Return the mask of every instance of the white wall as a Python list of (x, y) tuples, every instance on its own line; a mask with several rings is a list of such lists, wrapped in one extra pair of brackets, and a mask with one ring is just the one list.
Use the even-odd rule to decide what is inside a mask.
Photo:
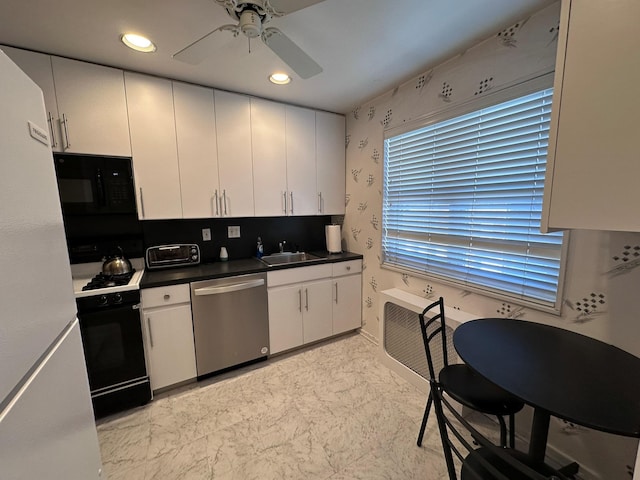
[[(531, 320), (558, 326), (607, 341), (640, 356), (640, 322), (637, 318), (639, 309), (634, 302), (633, 286), (640, 284), (640, 268), (625, 270), (617, 274), (609, 273), (612, 268), (630, 264), (622, 259), (629, 246), (630, 260), (640, 251), (640, 235), (597, 231), (572, 231), (570, 239), (562, 315), (558, 317), (485, 296), (444, 285), (432, 280), (380, 269), (381, 222), (382, 218), (383, 130), (473, 99), (487, 92), (554, 70), (560, 5), (556, 3), (517, 23), (461, 54), (379, 97), (361, 105), (347, 116), (347, 206), (343, 229), (344, 243), (348, 250), (364, 254), (363, 287), (363, 330), (369, 336), (378, 337), (378, 291), (396, 287), (424, 296), (444, 296), (447, 303), (483, 317), (518, 315)], [(583, 478), (621, 479), (632, 477), (628, 473), (634, 464), (638, 442), (569, 425), (553, 418), (550, 430), (550, 446), (579, 462), (587, 473)], [(525, 412), (518, 421), (519, 432), (526, 438), (530, 422), (529, 412)]]

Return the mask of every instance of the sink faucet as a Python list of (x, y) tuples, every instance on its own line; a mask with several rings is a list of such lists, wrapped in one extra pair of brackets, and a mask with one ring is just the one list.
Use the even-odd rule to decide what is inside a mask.
[(283, 240), (283, 241), (279, 243), (279, 249), (280, 253), (284, 253), (286, 246), (286, 241)]

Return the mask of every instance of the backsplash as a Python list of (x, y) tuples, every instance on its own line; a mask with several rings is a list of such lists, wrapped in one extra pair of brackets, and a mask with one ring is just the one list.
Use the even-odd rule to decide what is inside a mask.
[[(217, 262), (221, 246), (226, 247), (230, 259), (248, 258), (255, 256), (257, 239), (259, 235), (264, 245), (264, 254), (277, 253), (279, 242), (287, 241), (287, 250), (314, 251), (326, 251), (324, 226), (337, 219), (331, 216), (305, 216), (303, 217), (265, 217), (209, 219), (158, 220), (142, 222), (145, 248), (155, 245), (178, 243), (196, 243), (200, 246), (202, 262)], [(228, 226), (240, 226), (240, 238), (228, 238)], [(208, 228), (211, 232), (211, 241), (203, 241), (202, 230)]]

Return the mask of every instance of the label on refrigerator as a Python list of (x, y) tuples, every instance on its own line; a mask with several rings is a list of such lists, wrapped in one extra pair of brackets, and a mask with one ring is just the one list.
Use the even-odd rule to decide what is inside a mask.
[(28, 121), (29, 130), (31, 137), (49, 147), (49, 139), (47, 131), (41, 128), (30, 121)]

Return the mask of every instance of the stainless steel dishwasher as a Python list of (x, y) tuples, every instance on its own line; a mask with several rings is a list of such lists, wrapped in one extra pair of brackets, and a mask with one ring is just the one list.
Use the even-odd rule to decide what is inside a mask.
[(190, 283), (194, 330), (197, 370), (198, 377), (267, 356), (269, 352), (268, 305), (266, 281), (266, 273), (243, 275)]

